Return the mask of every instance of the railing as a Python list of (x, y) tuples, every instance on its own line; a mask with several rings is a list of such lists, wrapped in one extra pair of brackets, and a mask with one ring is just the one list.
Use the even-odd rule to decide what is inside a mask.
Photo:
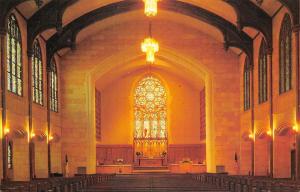
[(231, 192), (300, 192), (300, 182), (295, 181), (288, 179), (275, 179), (267, 177), (263, 177), (241, 176), (231, 176), (224, 174), (209, 174), (201, 174), (193, 175), (194, 178), (204, 184), (208, 184), (219, 188), (223, 188)]
[(77, 192), (81, 191), (89, 186), (101, 183), (102, 182), (109, 180), (116, 175), (110, 174), (96, 174), (94, 175), (80, 175), (70, 178), (58, 178), (40, 179), (36, 179), (29, 182), (7, 181), (3, 182), (0, 188), (0, 192)]

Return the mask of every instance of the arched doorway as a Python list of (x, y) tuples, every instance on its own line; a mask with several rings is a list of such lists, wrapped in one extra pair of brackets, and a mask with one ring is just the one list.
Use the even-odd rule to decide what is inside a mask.
[(167, 101), (167, 95), (165, 87), (162, 84), (160, 80), (152, 76), (147, 76), (139, 81), (134, 93), (134, 122), (135, 126), (134, 133), (134, 151), (136, 158), (141, 159), (162, 159), (166, 157), (167, 153), (168, 144), (167, 123), (167, 109), (166, 105)]

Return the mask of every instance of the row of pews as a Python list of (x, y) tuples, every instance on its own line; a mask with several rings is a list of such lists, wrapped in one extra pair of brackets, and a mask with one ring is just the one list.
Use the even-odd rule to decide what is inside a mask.
[(78, 192), (83, 190), (92, 185), (96, 185), (109, 180), (113, 178), (116, 175), (108, 174), (96, 174), (94, 175), (80, 175), (70, 178), (57, 177), (44, 179), (35, 179), (31, 181), (26, 182), (24, 181), (5, 181), (1, 183), (0, 191), (3, 192)]
[(205, 174), (194, 175), (194, 179), (198, 180), (200, 183), (205, 184), (216, 186), (218, 188), (222, 188), (232, 192), (300, 192), (300, 182), (289, 179), (276, 179), (268, 177), (248, 176), (230, 176), (226, 174), (209, 174), (207, 173)]
[(87, 188), (84, 192), (150, 192), (148, 191), (155, 192), (182, 192), (186, 191), (193, 192), (228, 192), (230, 191), (214, 186), (215, 185), (203, 184), (192, 178), (193, 175), (189, 174), (182, 174), (160, 173), (144, 173), (142, 174), (127, 174), (117, 175), (110, 180), (97, 185), (93, 185)]

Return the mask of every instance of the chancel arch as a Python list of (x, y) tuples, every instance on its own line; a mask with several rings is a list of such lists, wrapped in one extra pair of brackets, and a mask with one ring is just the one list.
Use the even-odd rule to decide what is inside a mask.
[[(211, 122), (212, 120), (211, 113), (211, 97), (208, 95), (212, 95), (212, 86), (211, 71), (205, 64), (205, 62), (201, 63), (194, 58), (180, 54), (174, 50), (162, 46), (158, 55), (157, 62), (154, 67), (154, 71), (158, 66), (160, 70), (171, 71), (177, 76), (182, 76), (182, 78), (187, 78), (201, 89), (205, 86), (207, 95), (206, 100), (206, 123), (207, 127), (206, 132), (206, 159), (208, 170), (214, 171), (215, 167), (212, 163), (214, 162), (214, 155), (213, 150), (214, 146), (214, 142), (211, 138), (214, 134), (214, 128)], [(110, 81), (114, 81), (113, 77), (117, 78), (122, 77), (126, 74), (130, 74), (137, 70), (141, 72), (145, 65), (143, 61), (143, 56), (139, 55), (135, 56), (135, 49), (133, 47), (115, 54), (115, 55), (104, 60), (95, 68), (91, 75), (91, 79), (90, 86), (93, 86), (93, 81), (98, 79), (98, 83), (102, 86), (106, 86)], [(132, 108), (131, 113), (132, 114), (131, 125), (132, 129), (129, 134), (132, 135), (131, 143), (133, 140), (134, 126), (134, 103), (131, 103)], [(146, 73), (133, 83), (132, 90), (129, 92), (133, 93), (139, 81), (139, 80), (148, 75)], [(168, 126), (171, 124), (169, 128), (172, 133), (172, 122), (168, 121)], [(160, 76), (154, 75), (160, 79), (164, 79), (164, 76)], [(106, 136), (102, 129), (102, 139)], [(133, 102), (134, 94), (132, 94), (130, 98)], [(167, 114), (170, 115), (176, 107)], [(121, 61), (117, 58), (126, 58)], [(174, 138), (171, 138), (171, 142), (174, 142)], [(131, 152), (130, 151), (131, 156), (136, 155)], [(104, 99), (103, 91), (102, 93), (102, 99)], [(178, 69), (182, 69), (179, 73)], [(198, 70), (196, 74), (194, 70)], [(102, 100), (102, 104), (106, 101)], [(92, 87), (90, 90), (93, 91)]]

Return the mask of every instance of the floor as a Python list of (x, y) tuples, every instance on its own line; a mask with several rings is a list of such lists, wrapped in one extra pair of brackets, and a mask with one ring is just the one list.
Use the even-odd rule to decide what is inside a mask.
[(89, 187), (85, 192), (119, 192), (123, 191), (138, 192), (144, 192), (148, 191), (153, 192), (161, 192), (165, 191), (182, 192), (186, 191), (201, 192), (225, 192), (226, 190), (217, 189), (215, 186), (211, 186), (200, 184), (199, 181), (194, 180), (191, 175), (185, 175), (163, 174), (135, 174), (131, 175), (118, 175), (111, 180), (94, 186)]

